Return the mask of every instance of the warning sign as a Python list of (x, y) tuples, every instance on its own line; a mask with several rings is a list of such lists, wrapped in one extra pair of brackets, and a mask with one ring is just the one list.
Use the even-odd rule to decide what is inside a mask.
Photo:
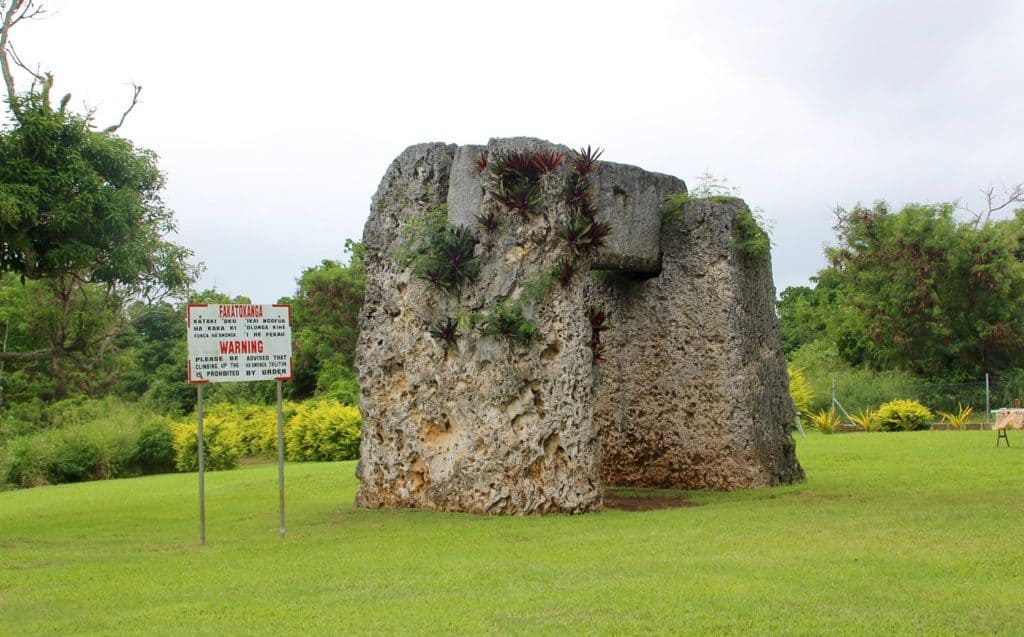
[(281, 304), (268, 305), (220, 304), (189, 304), (187, 317), (188, 383), (237, 382), (267, 380), (291, 380), (291, 339), (290, 306)]

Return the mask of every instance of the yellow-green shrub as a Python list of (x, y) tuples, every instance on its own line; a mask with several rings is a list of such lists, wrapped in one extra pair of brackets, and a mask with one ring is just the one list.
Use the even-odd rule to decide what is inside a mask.
[(824, 434), (832, 434), (836, 432), (841, 424), (841, 422), (837, 415), (834, 407), (830, 407), (829, 410), (819, 410), (819, 412), (811, 417), (812, 426), (820, 432)]
[(276, 449), (276, 406), (224, 403), (216, 403), (204, 409), (204, 421), (211, 420), (219, 422), (230, 431), (239, 448), (239, 452), (245, 456), (271, 455)]
[(939, 414), (945, 421), (949, 423), (952, 429), (958, 430), (968, 421), (973, 412), (973, 406), (969, 405), (966, 407), (959, 403), (957, 412), (939, 412)]
[[(206, 470), (221, 470), (237, 468), (242, 451), (233, 420), (226, 420), (220, 415), (208, 415), (204, 414), (204, 464)], [(198, 428), (195, 420), (175, 424), (173, 446), (175, 454), (175, 465), (179, 471), (188, 472), (198, 470)]]
[(285, 430), (286, 452), (288, 460), (307, 461), (325, 461), (357, 459), (361, 432), (361, 415), (358, 408), (332, 400), (321, 400), (301, 404), (295, 410), (294, 415), (288, 420)]
[(802, 370), (791, 366), (787, 366), (787, 370), (789, 379), (789, 390), (798, 416), (802, 418), (809, 418), (812, 413), (811, 405), (813, 401), (814, 396), (810, 386)]
[(932, 418), (932, 413), (927, 407), (914, 400), (898, 399), (882, 404), (877, 411), (877, 418), (884, 430), (889, 431), (906, 431), (924, 429), (928, 427)]
[(866, 431), (877, 431), (881, 429), (881, 423), (878, 416), (878, 412), (867, 409), (862, 409), (857, 413), (850, 415), (851, 420)]

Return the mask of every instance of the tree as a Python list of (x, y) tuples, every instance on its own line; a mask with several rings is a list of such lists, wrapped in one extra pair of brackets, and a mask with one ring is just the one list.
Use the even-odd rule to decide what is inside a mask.
[(295, 297), (291, 299), (292, 309), (294, 357), (292, 392), (296, 397), (306, 397), (317, 391), (328, 391), (332, 385), (342, 384), (350, 388), (354, 383), (352, 372), (356, 341), (359, 333), (358, 318), (363, 299), (366, 276), (363, 260), (364, 249), (361, 243), (348, 240), (345, 247), (351, 258), (346, 266), (336, 260), (323, 260), (320, 265), (307, 268), (298, 279), (298, 287)]
[(835, 268), (826, 268), (810, 279), (815, 283), (815, 287), (799, 286), (782, 289), (778, 304), (783, 350), (788, 355), (809, 344), (821, 341), (828, 341), (842, 358), (851, 365), (859, 365), (868, 360), (871, 354), (871, 343), (863, 315), (848, 298), (848, 289), (840, 271)]
[[(923, 376), (962, 377), (1014, 368), (1024, 352), (1024, 317), (1019, 310), (1024, 304), (1024, 210), (1018, 210), (1012, 218), (984, 223), (957, 221), (953, 204), (909, 204), (895, 214), (882, 201), (869, 208), (859, 205), (848, 211), (837, 209), (837, 230), (839, 245), (826, 251), (832, 265), (818, 276), (835, 277), (842, 287), (844, 302), (856, 310), (867, 337), (864, 359), (877, 368), (901, 368)], [(850, 361), (849, 352), (839, 351)]]
[[(48, 335), (31, 350), (0, 350), (0, 360), (25, 364), (47, 359), (55, 377), (62, 377), (65, 363), (78, 364), (73, 355), (93, 355), (98, 351), (113, 351), (128, 322), (126, 306), (133, 302), (158, 303), (165, 298), (184, 295), (201, 270), (188, 262), (193, 252), (166, 239), (175, 228), (173, 213), (161, 200), (164, 181), (154, 152), (139, 148), (115, 134), (137, 103), (141, 87), (135, 87), (131, 103), (116, 124), (97, 130), (92, 120), (93, 113), (77, 114), (66, 109), (71, 96), (65, 95), (56, 106), (51, 101), (54, 75), (27, 67), (12, 49), (10, 32), (19, 24), (45, 12), (32, 0), (0, 0), (0, 67), (7, 93), (10, 122), (0, 132), (0, 274), (11, 273), (22, 283), (39, 281), (38, 293), (54, 305), (58, 315), (48, 318), (50, 329), (26, 328)], [(99, 305), (115, 319), (87, 330), (75, 327), (84, 320), (83, 308)], [(18, 67), (32, 79), (29, 90), (18, 92), (13, 69)], [(66, 384), (57, 383), (56, 397), (66, 392)], [(1, 285), (12, 285), (6, 277)]]

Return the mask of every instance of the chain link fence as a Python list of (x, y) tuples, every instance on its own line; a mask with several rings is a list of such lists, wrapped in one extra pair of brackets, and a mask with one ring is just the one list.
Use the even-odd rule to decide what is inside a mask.
[(895, 374), (890, 376), (880, 374), (871, 379), (846, 376), (832, 379), (832, 398), (838, 409), (844, 413), (844, 420), (848, 420), (849, 415), (876, 409), (883, 403), (897, 399), (913, 399), (932, 410), (938, 422), (940, 412), (957, 413), (962, 408), (971, 407), (973, 411), (968, 423), (976, 425), (990, 425), (993, 420), (993, 411), (1002, 408), (1018, 406), (1024, 402), (1024, 371), (1000, 376), (994, 375), (966, 382), (952, 383), (922, 381)]

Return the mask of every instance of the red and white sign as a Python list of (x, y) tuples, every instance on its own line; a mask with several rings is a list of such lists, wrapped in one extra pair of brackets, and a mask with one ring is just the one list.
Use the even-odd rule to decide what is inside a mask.
[(221, 304), (190, 304), (187, 309), (188, 383), (238, 382), (268, 380), (290, 380), (292, 376), (290, 306), (281, 304), (268, 305)]

